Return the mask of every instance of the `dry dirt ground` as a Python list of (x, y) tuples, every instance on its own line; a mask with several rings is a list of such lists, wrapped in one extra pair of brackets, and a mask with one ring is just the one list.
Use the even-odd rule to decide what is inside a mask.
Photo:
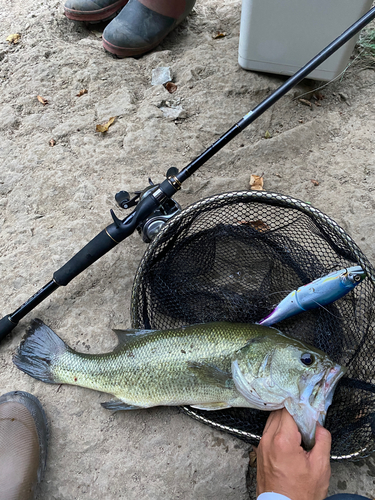
[[(239, 67), (237, 61), (241, 0), (198, 0), (192, 15), (153, 52), (138, 59), (119, 60), (104, 52), (99, 35), (102, 27), (70, 22), (63, 14), (63, 5), (55, 0), (2, 0), (0, 15), (0, 131), (0, 314), (10, 313), (52, 278), (52, 273), (111, 221), (108, 210), (115, 208), (114, 195), (120, 188), (132, 191), (146, 187), (148, 177), (161, 182), (169, 165), (182, 168), (282, 83), (284, 78), (245, 71)], [(254, 472), (248, 470), (250, 445), (196, 422), (172, 407), (113, 414), (98, 404), (109, 399), (106, 394), (69, 386), (46, 385), (18, 371), (10, 361), (30, 318), (25, 318), (0, 347), (1, 393), (17, 389), (31, 392), (41, 400), (48, 416), (51, 434), (48, 465), (38, 498), (42, 500), (119, 499), (243, 500), (254, 497)], [(375, 66), (356, 61), (342, 78), (320, 90), (319, 107), (310, 92), (311, 107), (295, 98), (316, 88), (319, 84), (306, 80), (270, 109), (186, 182), (177, 197), (182, 206), (218, 192), (248, 189), (250, 174), (264, 175), (265, 188), (307, 201), (337, 221), (357, 242), (371, 262), (375, 265), (375, 237), (373, 230), (375, 175)], [(134, 234), (71, 283), (47, 299), (29, 317), (40, 317), (74, 348), (93, 353), (110, 349), (115, 343), (112, 327), (130, 328), (130, 292), (137, 267), (146, 245)], [(375, 497), (375, 457), (357, 463), (334, 463), (330, 492), (350, 492)], [(178, 92), (171, 94), (162, 86), (151, 86), (151, 71), (158, 66), (170, 66)], [(167, 118), (160, 107), (180, 105), (183, 110), (177, 119)], [(96, 131), (96, 126), (114, 116), (118, 118), (105, 135)], [(10, 45), (5, 39), (16, 32), (22, 35), (18, 44)], [(212, 38), (216, 31), (227, 32), (224, 38)], [(37, 99), (38, 94), (49, 102), (44, 105)], [(88, 93), (76, 96), (84, 88)]]

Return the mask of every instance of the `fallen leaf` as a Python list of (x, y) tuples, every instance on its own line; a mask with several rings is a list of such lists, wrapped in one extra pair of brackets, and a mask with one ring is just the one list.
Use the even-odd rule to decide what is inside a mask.
[(257, 467), (257, 456), (255, 450), (252, 450), (249, 454), (249, 463), (250, 467), (255, 468)]
[(260, 232), (265, 232), (269, 230), (270, 230), (270, 228), (266, 223), (261, 220), (257, 220), (255, 221), (250, 221), (249, 224), (250, 226)]
[(228, 34), (225, 32), (217, 31), (216, 33), (212, 35), (212, 38), (215, 39), (224, 37)]
[(11, 34), (13, 35), (9, 35), (6, 39), (9, 43), (10, 44), (15, 44), (19, 43), (20, 39), (21, 39), (21, 35), (19, 34)]
[(104, 124), (100, 124), (96, 125), (96, 131), (99, 132), (103, 133), (107, 132), (109, 128), (114, 122), (116, 117), (112, 117)]
[(164, 86), (168, 92), (172, 94), (173, 93), (177, 91), (177, 85), (176, 85), (172, 82), (168, 82), (164, 84)]
[(305, 99), (299, 99), (299, 103), (300, 101), (301, 103), (310, 107), (312, 107), (312, 103), (309, 101)]
[(260, 232), (265, 232), (269, 230), (270, 230), (270, 228), (266, 223), (261, 220), (251, 221), (241, 220), (243, 221), (237, 221), (238, 224), (243, 225), (248, 225), (252, 227), (254, 229)]
[(313, 179), (311, 179), (311, 183), (312, 182), (314, 186), (319, 186), (319, 182), (317, 180)]
[(272, 137), (269, 131), (268, 130), (265, 132), (265, 136), (264, 136), (266, 139), (270, 139)]
[(252, 174), (250, 178), (250, 188), (253, 190), (263, 190), (263, 174), (262, 176), (254, 175)]
[(52, 148), (56, 143), (56, 141), (52, 138), (51, 140), (50, 138), (49, 144)]
[(48, 101), (41, 96), (39, 94), (37, 97), (38, 101), (44, 105), (48, 104)]
[(84, 89), (80, 90), (78, 94), (75, 96), (79, 97), (87, 93), (88, 93), (87, 89)]

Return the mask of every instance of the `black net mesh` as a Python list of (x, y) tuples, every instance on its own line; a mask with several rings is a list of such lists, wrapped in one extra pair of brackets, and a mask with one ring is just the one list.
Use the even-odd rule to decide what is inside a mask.
[[(313, 345), (326, 352), (333, 360), (347, 367), (345, 378), (340, 381), (327, 416), (326, 426), (332, 433), (332, 459), (362, 458), (375, 450), (375, 376), (374, 299), (374, 269), (352, 239), (332, 220), (307, 204), (289, 197), (271, 193), (246, 191), (218, 195), (190, 206), (172, 219), (149, 246), (140, 264), (133, 287), (132, 306), (132, 321), (135, 328), (163, 329), (191, 324), (223, 320), (231, 322), (257, 322), (268, 314), (291, 291), (332, 271), (360, 264), (369, 276), (345, 297), (325, 307), (306, 312), (283, 321), (276, 325), (282, 332)], [(230, 409), (210, 412), (184, 407), (184, 411), (193, 417), (216, 428), (225, 430), (255, 445), (260, 438), (269, 413), (248, 409)]]

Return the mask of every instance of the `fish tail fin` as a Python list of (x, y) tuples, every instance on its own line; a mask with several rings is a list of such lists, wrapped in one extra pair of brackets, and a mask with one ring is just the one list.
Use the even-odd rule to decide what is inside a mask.
[(71, 350), (62, 339), (40, 320), (36, 319), (32, 323), (13, 358), (13, 363), (22, 371), (34, 378), (41, 381), (54, 384), (60, 381), (53, 375), (53, 366), (59, 356)]

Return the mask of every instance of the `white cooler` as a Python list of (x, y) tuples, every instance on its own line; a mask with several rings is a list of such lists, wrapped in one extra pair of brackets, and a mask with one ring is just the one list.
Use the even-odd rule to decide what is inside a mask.
[[(368, 11), (372, 5), (372, 0), (242, 0), (242, 7), (239, 46), (239, 63), (244, 69), (286, 75), (292, 75), (308, 62), (332, 41)], [(341, 73), (347, 65), (359, 35), (349, 41), (310, 74), (309, 78), (326, 81), (330, 81)]]

